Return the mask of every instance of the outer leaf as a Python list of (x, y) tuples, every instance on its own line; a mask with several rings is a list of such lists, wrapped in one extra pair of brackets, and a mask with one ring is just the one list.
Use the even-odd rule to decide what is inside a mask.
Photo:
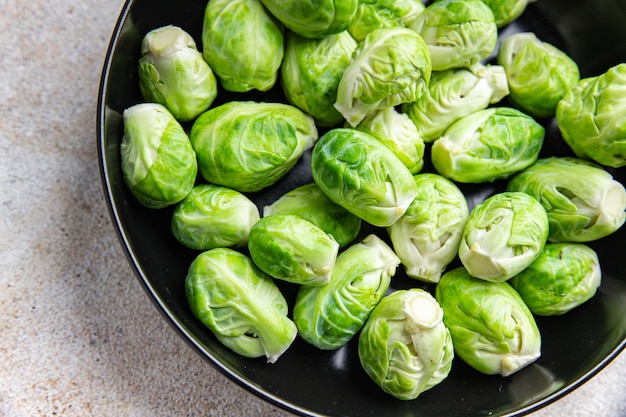
[(337, 97), (337, 90), (342, 74), (351, 61), (352, 54), (358, 45), (346, 30), (338, 34), (330, 35), (320, 39), (311, 39), (301, 37), (292, 32), (287, 32), (285, 56), (281, 69), (281, 82), (286, 97), (291, 103), (312, 116), (320, 126), (329, 126), (334, 125), (342, 121), (343, 117), (333, 106)]
[(267, 91), (275, 84), (284, 53), (284, 43), (283, 26), (273, 18), (263, 6), (260, 0), (212, 0), (206, 3), (202, 32), (203, 56), (218, 77), (224, 89), (234, 92), (245, 92), (253, 90)]
[(211, 109), (201, 115), (193, 124), (190, 135), (191, 142), (197, 154), (200, 172), (204, 179), (211, 183), (222, 185), (243, 192), (258, 191), (273, 184), (290, 170), (306, 150), (310, 149), (317, 138), (317, 131), (313, 119), (295, 107), (285, 104), (232, 101)]
[(142, 41), (141, 54), (138, 66), (139, 84), (140, 90), (144, 99), (164, 105), (180, 121), (190, 121), (209, 108), (217, 96), (217, 81), (212, 70), (196, 47), (196, 43), (190, 35), (181, 28), (174, 26), (166, 26), (149, 31)]
[(338, 254), (339, 244), (329, 235), (321, 229), (301, 217), (294, 214), (278, 214), (262, 218), (251, 229), (248, 242), (248, 249), (253, 260), (260, 269), (274, 278), (302, 285), (318, 286), (327, 284), (330, 280), (334, 265)]
[(509, 98), (515, 105), (527, 113), (536, 117), (554, 117), (558, 103), (568, 90), (579, 82), (580, 76), (578, 66), (567, 54), (550, 44), (539, 40), (533, 33), (517, 33), (501, 39), (497, 62), (505, 68), (510, 90)]
[(408, 27), (413, 20), (423, 11), (425, 7), (421, 0), (360, 0), (354, 22), (348, 29), (350, 34), (358, 41), (363, 40), (369, 32), (379, 28), (400, 27)]
[(585, 160), (568, 157), (550, 157), (540, 159), (534, 164), (514, 177), (507, 186), (507, 190), (525, 192), (537, 199), (548, 213), (550, 227), (549, 241), (589, 242), (610, 235), (622, 226), (626, 220), (626, 192), (623, 186), (601, 167)]
[(267, 9), (290, 30), (303, 37), (310, 38), (322, 38), (326, 36), (342, 32), (350, 26), (354, 19), (359, 1), (357, 0), (262, 0)]
[(601, 270), (598, 256), (592, 248), (580, 243), (548, 243), (539, 256), (530, 266), (510, 280), (510, 284), (515, 288), (531, 311), (537, 315), (561, 315), (584, 303), (594, 296), (601, 283)]
[(457, 255), (464, 227), (469, 215), (467, 203), (464, 195), (454, 183), (436, 174), (424, 173), (414, 177), (418, 189), (418, 193), (405, 214), (388, 229), (389, 234), (395, 251), (400, 258), (408, 276), (427, 282), (438, 282), (444, 270), (453, 260)]
[(432, 3), (414, 20), (410, 27), (414, 30), (425, 40), (432, 58), (432, 71), (439, 71), (470, 66), (488, 57), (495, 50), (498, 34), (497, 26), (492, 10), (480, 0), (440, 0)]
[(246, 245), (250, 230), (260, 217), (258, 208), (252, 201), (242, 194), (234, 190), (224, 187), (211, 184), (199, 184), (193, 188), (189, 194), (181, 202), (177, 204), (172, 214), (172, 232), (179, 242), (192, 249), (205, 250), (221, 247), (240, 247)]
[(256, 268), (250, 258), (234, 250), (225, 248), (217, 248), (202, 253), (191, 263), (185, 284), (187, 299), (195, 316), (214, 333), (220, 342), (240, 355), (247, 357), (266, 356), (269, 363), (273, 363), (287, 350), (297, 335), (297, 327), (287, 316), (288, 304), (271, 278)]
[(496, 23), (499, 28), (505, 26), (514, 21), (523, 14), (528, 4), (537, 0), (481, 0), (491, 8), (494, 14)]
[(369, 114), (378, 109), (390, 107), (417, 100), (427, 88), (431, 75), (431, 62), (427, 47), (422, 38), (410, 29), (396, 27), (371, 31), (357, 48), (351, 63), (344, 72), (338, 86), (337, 100), (334, 105), (352, 127), (356, 126)]
[(361, 228), (361, 219), (330, 200), (317, 184), (311, 183), (296, 188), (287, 192), (277, 200), (263, 209), (264, 216), (279, 214), (295, 214), (312, 223), (334, 237), (337, 242), (343, 247), (352, 242), (357, 236)]
[(459, 258), (470, 274), (475, 277), (494, 282), (505, 281), (522, 271), (538, 257), (546, 243), (549, 225), (547, 213), (538, 201), (529, 195), (521, 192), (503, 192), (490, 197), (480, 204), (474, 207), (465, 225), (461, 242), (459, 248)]
[(377, 235), (369, 235), (361, 242), (353, 245), (339, 254), (329, 283), (323, 286), (309, 287), (301, 286), (298, 292), (293, 314), (300, 336), (309, 343), (321, 349), (334, 350), (346, 344), (361, 328), (372, 310), (383, 297), (400, 261), (391, 249)]
[(188, 136), (180, 124), (164, 106), (156, 103), (141, 103), (124, 110), (124, 135), (120, 146), (121, 164), (124, 180), (134, 197), (142, 204), (150, 208), (161, 208), (178, 203), (190, 192), (194, 185), (198, 168), (196, 157)]
[(495, 107), (478, 111), (462, 118), (454, 123), (441, 138), (434, 142), (431, 153), (432, 163), (438, 173), (457, 182), (468, 183), (490, 182), (508, 177), (529, 166), (537, 160), (544, 141), (545, 129), (531, 117), (515, 109), (504, 107)]
[(600, 164), (611, 167), (621, 167), (626, 165), (626, 121), (624, 115), (626, 111), (626, 62), (615, 66), (599, 76), (582, 79), (577, 85), (568, 90), (557, 106), (556, 117), (557, 123), (564, 139), (579, 158), (591, 159)]
[(402, 216), (415, 196), (417, 191), (412, 175), (397, 157), (386, 147), (369, 134), (352, 129), (342, 128), (330, 130), (320, 138), (313, 150), (311, 158), (311, 166), (313, 178), (323, 192), (334, 202), (364, 220), (376, 226), (383, 227), (389, 226)]
[(456, 69), (434, 72), (426, 92), (415, 102), (402, 105), (402, 111), (408, 115), (417, 127), (418, 133), (427, 144), (440, 138), (453, 123), (465, 116), (486, 108), (491, 104), (498, 102), (509, 93), (506, 75), (502, 66), (496, 65), (485, 66), (479, 63), (469, 68)]
[(460, 358), (475, 369), (486, 374), (498, 374), (509, 376), (535, 361), (541, 354), (541, 337), (536, 323), (530, 311), (516, 291), (507, 282), (489, 282), (472, 277), (463, 267), (446, 272), (442, 277), (436, 288), (436, 299), (444, 310), (444, 322), (451, 334), (455, 352)]
[(397, 112), (394, 107), (390, 107), (376, 111), (367, 116), (355, 129), (366, 132), (370, 134), (391, 150), (402, 162), (412, 174), (417, 174), (422, 170), (424, 163), (424, 155), (425, 145), (415, 125), (407, 115)]
[(359, 358), (363, 368), (373, 380), (377, 384), (386, 392), (401, 400), (411, 400), (416, 398), (423, 392), (438, 384), (446, 378), (451, 369), (454, 352), (450, 333), (442, 321), (443, 311), (434, 298), (422, 289), (415, 288), (408, 290), (398, 290), (385, 297), (372, 312), (360, 334), (358, 348)]

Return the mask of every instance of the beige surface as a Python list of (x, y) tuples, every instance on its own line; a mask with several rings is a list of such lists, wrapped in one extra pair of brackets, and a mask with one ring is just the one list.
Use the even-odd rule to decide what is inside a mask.
[[(95, 116), (98, 81), (110, 34), (123, 1), (45, 1), (0, 0), (0, 42), (3, 46), (0, 56), (0, 361), (0, 416), (15, 417), (48, 416), (178, 416), (288, 415), (229, 381), (195, 354), (162, 319), (140, 287), (124, 257), (106, 211), (99, 178), (96, 149)], [(616, 361), (580, 389), (535, 416), (586, 416), (622, 417), (626, 415), (626, 355), (622, 354)]]

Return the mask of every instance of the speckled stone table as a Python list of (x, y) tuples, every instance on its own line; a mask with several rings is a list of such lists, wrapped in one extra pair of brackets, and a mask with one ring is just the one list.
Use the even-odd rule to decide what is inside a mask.
[[(3, 46), (0, 61), (0, 301), (0, 417), (67, 416), (284, 416), (290, 415), (234, 384), (202, 359), (184, 343), (157, 312), (135, 278), (116, 237), (104, 203), (97, 162), (95, 118), (98, 83), (111, 31), (123, 4), (121, 0), (98, 1), (92, 0), (42, 1), (0, 0), (0, 42)], [(624, 417), (626, 413), (626, 357), (624, 353), (589, 382), (533, 417), (580, 416)]]

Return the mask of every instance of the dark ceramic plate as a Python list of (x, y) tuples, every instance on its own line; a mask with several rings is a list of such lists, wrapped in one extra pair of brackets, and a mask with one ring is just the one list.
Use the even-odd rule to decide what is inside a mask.
[[(625, 227), (609, 237), (590, 244), (600, 255), (604, 281), (596, 296), (582, 306), (561, 317), (539, 318), (538, 323), (543, 336), (542, 357), (534, 364), (507, 378), (481, 375), (456, 358), (449, 378), (413, 401), (399, 401), (383, 393), (366, 375), (358, 362), (355, 340), (335, 352), (320, 351), (297, 339), (292, 346), (275, 364), (269, 365), (262, 359), (245, 359), (224, 348), (193, 315), (187, 305), (183, 285), (188, 266), (197, 253), (182, 247), (172, 236), (169, 229), (171, 209), (149, 210), (138, 204), (123, 183), (120, 165), (119, 150), (123, 129), (121, 114), (124, 109), (141, 101), (136, 66), (142, 37), (150, 30), (163, 25), (174, 24), (183, 27), (199, 42), (205, 2), (193, 0), (137, 0), (126, 2), (113, 34), (103, 72), (98, 107), (98, 144), (103, 185), (113, 222), (129, 260), (145, 290), (163, 316), (195, 350), (220, 371), (254, 393), (290, 411), (304, 415), (357, 416), (443, 416), (524, 415), (558, 399), (589, 379), (615, 357), (626, 346), (626, 264), (624, 260)], [(519, 31), (530, 31), (567, 52), (579, 65), (583, 77), (595, 75), (626, 59), (626, 0), (581, 1), (561, 0), (542, 0), (530, 5), (519, 21), (502, 30), (502, 35)], [(261, 208), (287, 190), (311, 180), (306, 154), (290, 175), (271, 188), (252, 196)], [(545, 154), (569, 154), (553, 121), (546, 120), (547, 133)], [(501, 183), (485, 186), (463, 187), (471, 206), (502, 188)], [(393, 288), (416, 286), (433, 289), (406, 278), (401, 268), (393, 281)], [(278, 88), (268, 93), (246, 96), (252, 99), (269, 101), (284, 100)], [(626, 183), (626, 168), (611, 171), (622, 183)], [(217, 103), (232, 100), (236, 95), (220, 91)], [(293, 300), (294, 288), (282, 285), (287, 299)]]

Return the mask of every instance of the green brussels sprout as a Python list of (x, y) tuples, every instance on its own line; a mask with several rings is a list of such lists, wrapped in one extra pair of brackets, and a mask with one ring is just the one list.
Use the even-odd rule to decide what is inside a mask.
[(257, 267), (274, 278), (293, 283), (303, 285), (317, 286), (326, 284), (330, 281), (333, 268), (338, 254), (339, 244), (329, 235), (321, 229), (298, 215), (290, 214), (278, 214), (261, 218), (250, 230), (248, 245), (250, 255)]
[(293, 106), (279, 103), (244, 102), (232, 101), (211, 109), (199, 116), (193, 124), (190, 134), (190, 139), (197, 156), (200, 173), (206, 181), (244, 192), (258, 191), (273, 184), (282, 177), (293, 167), (304, 152), (312, 147), (318, 136), (313, 118)]
[(468, 68), (454, 69), (443, 71), (438, 71), (433, 73), (426, 93), (413, 103), (402, 104), (402, 111), (408, 115), (417, 127), (419, 134), (427, 144), (440, 138), (453, 123), (463, 117), (486, 108), (491, 104), (497, 103), (509, 93), (506, 75), (502, 66), (477, 63)]
[(505, 377), (513, 374), (538, 359), (541, 354), (541, 336), (534, 317), (520, 296), (512, 286), (506, 282), (489, 282), (471, 276), (465, 268), (459, 267), (445, 273), (436, 287), (435, 296), (444, 312), (443, 321), (451, 333), (455, 354), (469, 365), (480, 372), (490, 375), (499, 374)]
[(398, 112), (394, 107), (390, 107), (376, 111), (367, 116), (356, 128), (356, 129), (370, 134), (391, 150), (407, 168), (412, 174), (416, 174), (420, 172), (424, 165), (424, 154), (425, 146), (424, 142), (420, 136), (414, 123), (407, 115)]
[(179, 242), (192, 249), (205, 250), (221, 247), (241, 247), (247, 244), (249, 232), (253, 225), (259, 220), (260, 216), (258, 208), (252, 201), (242, 194), (229, 188), (211, 184), (200, 184), (195, 186), (187, 196), (173, 209), (171, 225), (172, 233)]
[(569, 145), (578, 157), (593, 160), (600, 164), (611, 167), (621, 167), (626, 165), (626, 123), (624, 123), (624, 114), (626, 110), (626, 62), (612, 67), (604, 73), (595, 77), (584, 78), (567, 91), (557, 106), (556, 115), (557, 124), (565, 142)]
[(423, 392), (437, 385), (447, 377), (451, 369), (454, 352), (451, 335), (443, 321), (444, 312), (432, 295), (422, 289), (415, 288), (407, 290), (398, 290), (383, 298), (370, 315), (359, 336), (358, 353), (362, 367), (375, 383), (385, 392), (401, 400), (411, 400), (416, 398)]
[(138, 65), (138, 72), (140, 92), (146, 101), (154, 102), (164, 105), (179, 121), (184, 122), (190, 121), (209, 108), (217, 96), (217, 81), (211, 68), (198, 50), (195, 42), (191, 36), (181, 28), (174, 26), (166, 26), (148, 32), (143, 39), (141, 46), (141, 55)]
[(204, 252), (197, 256), (191, 264), (185, 282), (186, 297), (193, 313), (216, 337), (220, 342), (239, 355), (252, 358), (266, 356), (268, 363), (274, 363), (290, 346), (297, 335), (297, 329), (294, 322), (287, 317), (288, 304), (271, 277), (259, 270), (248, 256), (229, 248), (216, 248)]
[(124, 181), (134, 197), (146, 207), (158, 209), (178, 203), (191, 191), (194, 185), (198, 168), (196, 157), (189, 138), (183, 128), (166, 107), (157, 103), (139, 103), (128, 108), (123, 112), (124, 132), (120, 148), (122, 173)]
[(502, 192), (492, 196), (473, 208), (465, 225), (458, 252), (461, 262), (472, 276), (493, 282), (506, 281), (530, 265), (540, 254), (547, 241), (549, 225), (547, 213), (540, 203), (530, 195), (520, 192)]
[(346, 344), (362, 327), (372, 310), (383, 297), (389, 287), (391, 278), (400, 262), (391, 248), (375, 235), (367, 235), (361, 242), (352, 245), (338, 255), (329, 284), (319, 286), (301, 286), (298, 291), (293, 311), (293, 319), (297, 326), (299, 335), (307, 342), (322, 350), (334, 350)]
[(304, 0), (300, 1), (290, 0), (261, 0), (267, 9), (291, 31), (305, 38), (320, 38), (347, 30), (353, 21), (356, 14), (358, 4), (358, 0)]
[(545, 128), (530, 116), (516, 109), (505, 107), (494, 107), (478, 111), (462, 118), (449, 127), (441, 138), (435, 141), (431, 150), (432, 163), (438, 173), (457, 182), (468, 183), (492, 182), (496, 180), (506, 178), (531, 165), (538, 159), (545, 138)]
[(551, 44), (540, 41), (534, 33), (526, 32), (511, 35), (501, 39), (497, 62), (505, 68), (510, 91), (509, 99), (514, 105), (532, 116), (545, 118), (555, 116), (557, 105), (567, 90), (579, 82), (580, 76), (578, 65), (565, 53)]
[(288, 32), (286, 38), (285, 55), (281, 69), (281, 83), (287, 100), (291, 103), (314, 117), (319, 126), (331, 126), (343, 121), (343, 117), (333, 106), (337, 97), (337, 89), (342, 75), (351, 60), (352, 54), (356, 48), (357, 44), (347, 31), (332, 35), (319, 39), (312, 39), (300, 37), (292, 32)]
[(440, 0), (432, 3), (421, 13), (415, 18), (410, 27), (422, 37), (426, 43), (431, 55), (433, 71), (439, 71), (470, 66), (486, 58), (495, 50), (498, 36), (498, 30), (492, 10), (480, 0)]
[(510, 284), (516, 289), (533, 314), (543, 316), (554, 316), (561, 315), (584, 303), (594, 296), (601, 282), (601, 270), (599, 260), (595, 251), (585, 244), (565, 242), (567, 243), (548, 243), (539, 256), (529, 267), (509, 280)]
[(369, 114), (376, 110), (394, 106), (404, 103), (416, 101), (426, 90), (431, 77), (431, 62), (429, 52), (422, 38), (413, 31), (406, 28), (397, 27), (391, 28), (377, 29), (369, 33), (363, 41), (358, 44), (351, 62), (343, 73), (337, 89), (337, 100), (334, 105), (352, 127), (356, 126)]
[(464, 227), (469, 215), (469, 210), (465, 196), (456, 185), (449, 180), (436, 174), (424, 173), (414, 176), (418, 191), (417, 195), (406, 212), (401, 218), (388, 228), (388, 233), (396, 253), (401, 260), (408, 276), (426, 282), (436, 283), (447, 266), (453, 261), (457, 254)]
[(252, 90), (267, 91), (275, 85), (284, 54), (284, 29), (263, 6), (260, 0), (212, 0), (207, 3), (204, 15), (202, 31), (203, 56), (218, 77), (223, 88), (232, 92), (247, 92)]
[(296, 188), (289, 191), (271, 204), (263, 208), (264, 217), (279, 214), (295, 214), (312, 223), (333, 237), (341, 247), (348, 245), (356, 238), (360, 231), (362, 222), (360, 218), (330, 200), (326, 194), (314, 182)]
[(418, 14), (422, 12), (425, 7), (421, 0), (359, 0), (358, 7), (354, 21), (348, 29), (349, 33), (358, 41), (362, 41), (368, 33), (376, 29), (394, 27), (408, 27)]
[(415, 182), (410, 172), (392, 152), (380, 142), (367, 133), (348, 128), (338, 128), (330, 130), (321, 137), (313, 148), (311, 159), (311, 170), (314, 181), (332, 201), (374, 226), (383, 227), (389, 226), (402, 216), (417, 194)]
[(490, 7), (495, 17), (496, 24), (500, 28), (512, 22), (522, 15), (528, 4), (537, 0), (481, 0)]
[(547, 157), (540, 160), (511, 179), (507, 186), (507, 190), (525, 192), (538, 200), (548, 213), (549, 225), (549, 241), (554, 242), (590, 242), (612, 234), (622, 226), (626, 220), (626, 192), (623, 185), (617, 181), (602, 167), (589, 161), (571, 157)]

